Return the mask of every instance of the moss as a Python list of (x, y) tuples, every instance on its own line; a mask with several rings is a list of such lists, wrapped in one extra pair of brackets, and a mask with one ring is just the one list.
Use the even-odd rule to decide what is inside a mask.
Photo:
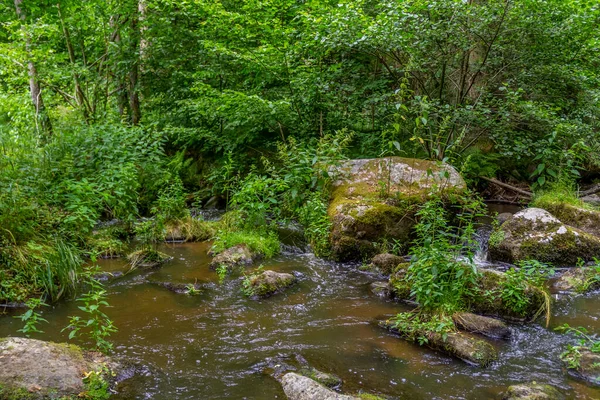
[(205, 221), (189, 216), (182, 219), (169, 222), (166, 227), (166, 237), (174, 240), (179, 239), (188, 242), (198, 242), (210, 240), (214, 237), (222, 225), (222, 221)]
[(255, 232), (243, 231), (231, 231), (229, 232), (220, 232), (215, 240), (211, 251), (215, 254), (219, 254), (229, 248), (239, 245), (245, 245), (250, 249), (253, 254), (259, 255), (265, 258), (270, 258), (276, 255), (280, 252), (280, 243), (276, 233), (263, 234)]
[(340, 378), (332, 374), (325, 373), (314, 368), (310, 367), (305, 367), (298, 370), (299, 374), (303, 375), (327, 387), (332, 388), (339, 386), (342, 382)]
[(150, 248), (145, 248), (133, 252), (128, 255), (127, 258), (133, 268), (152, 268), (156, 267), (172, 258), (166, 254)]
[(359, 398), (359, 399), (366, 400), (387, 400), (385, 399), (387, 398), (376, 395), (367, 393), (360, 393), (355, 396)]
[(0, 385), (0, 400), (34, 400), (40, 397), (31, 393), (23, 388), (10, 388)]

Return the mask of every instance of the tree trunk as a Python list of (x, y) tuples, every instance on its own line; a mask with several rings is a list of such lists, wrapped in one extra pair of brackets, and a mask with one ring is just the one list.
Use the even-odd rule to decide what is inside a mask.
[[(26, 51), (28, 58), (27, 64), (29, 80), (30, 92), (32, 101), (36, 114), (36, 121), (39, 121), (41, 125), (42, 131), (46, 133), (50, 136), (52, 135), (52, 126), (45, 109), (42, 94), (42, 90), (38, 78), (37, 71), (35, 65), (31, 59), (31, 40), (28, 33), (26, 33)], [(23, 0), (14, 0), (14, 3), (17, 16), (23, 23), (22, 29), (26, 29), (24, 23), (25, 25), (26, 16), (21, 7)]]

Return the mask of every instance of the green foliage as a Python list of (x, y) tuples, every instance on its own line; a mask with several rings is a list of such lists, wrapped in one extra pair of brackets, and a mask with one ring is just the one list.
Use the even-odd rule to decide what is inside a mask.
[(104, 353), (109, 353), (112, 349), (112, 343), (108, 342), (108, 337), (117, 330), (112, 321), (102, 310), (105, 307), (109, 307), (107, 300), (107, 293), (103, 286), (94, 276), (99, 270), (98, 266), (87, 270), (86, 282), (90, 290), (76, 300), (84, 304), (78, 307), (84, 313), (84, 316), (71, 316), (69, 325), (62, 330), (69, 330), (69, 339), (72, 339), (83, 334), (93, 342), (94, 349)]
[(225, 278), (229, 272), (229, 271), (226, 265), (221, 264), (216, 268), (216, 272), (219, 280), (219, 283), (221, 284), (223, 283)]
[[(456, 230), (451, 227), (447, 218), (447, 212), (441, 199), (434, 196), (422, 205), (416, 215), (419, 221), (415, 227), (417, 238), (411, 250), (412, 259), (407, 274), (406, 281), (411, 285), (411, 294), (422, 308), (427, 311), (441, 310), (450, 313), (461, 308), (465, 292), (475, 285), (478, 272), (473, 260), (474, 238), (474, 218), (481, 213), (483, 205), (479, 199), (469, 200), (465, 198), (462, 210), (458, 210), (456, 217), (459, 222)], [(463, 255), (463, 249), (468, 253)]]
[(279, 253), (280, 249), (279, 239), (275, 233), (259, 234), (261, 233), (242, 231), (220, 231), (215, 239), (212, 249), (217, 254), (229, 248), (241, 244), (246, 244), (252, 253), (259, 254), (266, 258), (271, 258)]
[[(531, 305), (531, 296), (526, 295), (530, 286), (544, 290), (544, 286), (547, 279), (554, 274), (553, 268), (547, 265), (534, 260), (518, 262), (518, 268), (512, 267), (506, 273), (506, 279), (502, 281), (502, 288), (501, 297), (504, 304), (519, 315), (524, 315)], [(549, 306), (546, 311), (549, 312)]]
[(330, 240), (331, 222), (327, 210), (327, 203), (322, 194), (314, 192), (306, 201), (306, 202), (298, 211), (299, 217), (299, 221), (305, 228), (305, 235), (312, 248), (315, 255), (327, 258), (330, 254)]
[(394, 328), (401, 332), (404, 337), (411, 341), (416, 342), (420, 345), (424, 345), (428, 343), (427, 333), (440, 333), (445, 341), (447, 334), (456, 330), (454, 323), (451, 317), (443, 314), (431, 314), (413, 311), (411, 312), (403, 312), (396, 315), (392, 320)]
[(105, 400), (109, 399), (111, 395), (109, 382), (104, 377), (109, 374), (109, 369), (105, 367), (99, 371), (91, 371), (86, 374), (83, 380), (85, 387), (85, 391), (78, 396), (85, 399), (94, 400)]
[(532, 207), (546, 208), (553, 205), (562, 204), (567, 204), (582, 208), (591, 208), (591, 206), (582, 201), (577, 195), (576, 187), (573, 180), (559, 179), (545, 185), (543, 189), (538, 190), (534, 193), (534, 197), (531, 203)]
[(25, 313), (20, 316), (15, 316), (15, 318), (19, 318), (23, 322), (25, 323), (24, 327), (17, 331), (24, 333), (28, 337), (30, 337), (30, 333), (45, 333), (37, 328), (37, 326), (40, 322), (49, 322), (42, 317), (40, 313), (36, 311), (36, 308), (43, 306), (49, 306), (41, 300), (43, 299), (31, 298), (26, 302), (28, 309)]

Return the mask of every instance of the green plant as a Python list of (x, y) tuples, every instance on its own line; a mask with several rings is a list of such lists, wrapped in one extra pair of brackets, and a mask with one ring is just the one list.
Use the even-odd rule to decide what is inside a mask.
[(89, 286), (90, 290), (76, 300), (84, 304), (78, 308), (85, 313), (85, 317), (77, 316), (71, 316), (69, 324), (63, 330), (70, 330), (69, 335), (69, 340), (83, 333), (92, 340), (95, 349), (104, 353), (108, 353), (112, 348), (113, 344), (108, 341), (108, 337), (117, 330), (112, 321), (101, 309), (105, 307), (109, 307), (107, 300), (107, 293), (102, 284), (93, 276), (99, 272), (99, 267), (91, 267), (86, 272), (86, 282)]
[(36, 309), (41, 306), (49, 306), (38, 298), (30, 298), (26, 303), (28, 310), (23, 314), (19, 316), (15, 316), (14, 318), (18, 318), (25, 323), (24, 327), (17, 331), (24, 333), (28, 337), (30, 337), (30, 333), (45, 333), (37, 328), (37, 326), (40, 322), (49, 322), (41, 316), (41, 313), (37, 312)]
[(411, 250), (412, 260), (405, 280), (410, 284), (411, 294), (425, 311), (441, 310), (450, 313), (461, 308), (464, 294), (475, 285), (478, 272), (473, 260), (473, 249), (475, 248), (473, 218), (481, 213), (482, 204), (480, 200), (476, 199), (470, 201), (463, 197), (464, 202), (456, 215), (459, 225), (453, 229), (449, 224), (442, 200), (438, 197), (434, 196), (422, 205), (416, 215), (419, 221), (415, 227), (417, 237)]
[(220, 284), (222, 284), (229, 271), (228, 270), (227, 266), (223, 264), (220, 264), (216, 269), (216, 271), (219, 281)]
[(399, 331), (408, 340), (416, 342), (420, 345), (424, 345), (428, 343), (427, 334), (434, 333), (438, 333), (442, 335), (443, 340), (446, 340), (448, 333), (455, 331), (456, 329), (452, 318), (444, 314), (432, 314), (415, 311), (410, 312), (405, 312), (397, 314), (393, 319), (393, 327)]
[(202, 290), (197, 288), (195, 284), (189, 284), (187, 285), (186, 286), (186, 294), (191, 296), (198, 295), (202, 293)]
[(503, 303), (513, 311), (518, 314), (524, 314), (528, 309), (532, 298), (526, 294), (530, 286), (540, 289), (546, 293), (546, 303), (547, 318), (549, 311), (549, 299), (544, 286), (547, 278), (554, 274), (554, 269), (549, 265), (533, 260), (519, 262), (516, 268), (511, 268), (506, 273), (506, 280), (503, 279), (501, 296)]
[(304, 205), (298, 211), (299, 217), (299, 221), (305, 228), (305, 235), (315, 254), (320, 257), (328, 257), (330, 254), (330, 242), (329, 238), (331, 229), (331, 222), (327, 210), (327, 204), (321, 193), (313, 192), (309, 197)]
[(78, 397), (91, 400), (105, 400), (109, 399), (111, 395), (109, 382), (104, 378), (111, 373), (105, 365), (101, 370), (95, 371), (91, 371), (85, 374), (83, 380), (85, 387), (85, 391), (81, 393)]

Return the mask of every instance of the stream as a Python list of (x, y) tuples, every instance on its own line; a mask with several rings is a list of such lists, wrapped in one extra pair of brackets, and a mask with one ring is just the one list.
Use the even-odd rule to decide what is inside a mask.
[[(313, 367), (342, 377), (344, 392), (355, 393), (361, 390), (402, 399), (498, 399), (508, 385), (534, 380), (558, 386), (572, 399), (600, 399), (600, 389), (592, 388), (567, 375), (559, 359), (560, 353), (573, 338), (553, 331), (553, 327), (566, 323), (600, 332), (600, 298), (597, 293), (568, 299), (560, 299), (554, 304), (551, 323), (548, 329), (540, 325), (513, 326), (513, 338), (509, 341), (494, 341), (500, 352), (500, 360), (487, 369), (480, 369), (431, 350), (401, 340), (373, 324), (373, 319), (409, 309), (403, 305), (381, 299), (370, 293), (369, 284), (382, 278), (359, 271), (359, 265), (328, 262), (302, 252), (286, 252), (264, 263), (266, 269), (300, 273), (300, 282), (285, 292), (260, 301), (245, 298), (240, 291), (241, 277), (229, 276), (220, 284), (217, 274), (209, 269), (208, 243), (162, 244), (160, 250), (172, 256), (173, 260), (150, 272), (135, 271), (106, 283), (111, 307), (105, 310), (120, 330), (111, 337), (116, 355), (140, 365), (138, 376), (121, 383), (118, 399), (286, 399), (278, 382), (262, 372), (262, 362), (269, 357), (300, 353)], [(49, 323), (39, 327), (46, 332), (33, 338), (62, 342), (67, 340), (68, 332), (60, 332), (68, 323), (70, 315), (79, 314), (76, 301), (64, 301), (42, 311)], [(0, 317), (0, 337), (20, 335), (21, 321), (10, 317), (23, 311), (7, 311), (8, 315)], [(161, 286), (160, 282), (197, 283), (203, 286), (202, 292), (195, 296), (174, 293)], [(122, 258), (97, 262), (105, 272), (127, 271), (128, 267)]]

